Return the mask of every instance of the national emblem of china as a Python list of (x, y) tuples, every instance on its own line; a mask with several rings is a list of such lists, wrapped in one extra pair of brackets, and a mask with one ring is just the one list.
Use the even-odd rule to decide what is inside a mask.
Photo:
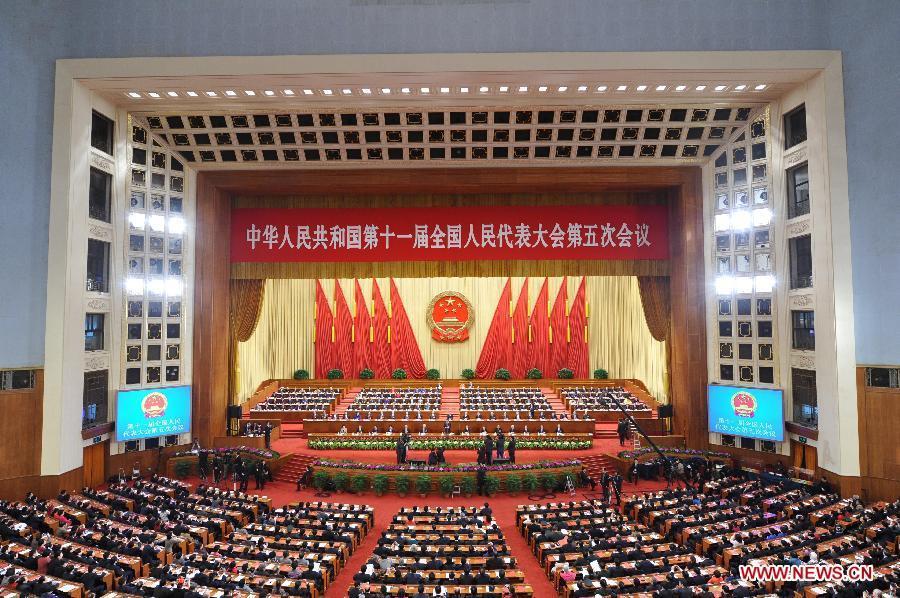
[(153, 419), (164, 415), (169, 402), (163, 393), (157, 392), (153, 392), (144, 397), (141, 403), (141, 408), (146, 419)]
[(471, 303), (460, 293), (453, 291), (448, 291), (439, 294), (432, 299), (426, 314), (428, 324), (432, 331), (432, 337), (439, 342), (461, 342), (468, 338), (468, 330), (473, 321), (473, 311)]
[(757, 408), (757, 401), (751, 394), (744, 392), (738, 392), (731, 397), (731, 404), (735, 414), (737, 417), (753, 418)]

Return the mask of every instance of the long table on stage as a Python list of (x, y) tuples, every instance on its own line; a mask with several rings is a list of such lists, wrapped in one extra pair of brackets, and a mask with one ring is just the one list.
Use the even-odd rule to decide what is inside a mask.
[[(483, 426), (488, 433), (493, 434), (499, 426), (507, 435), (513, 425), (517, 435), (524, 435), (526, 425), (530, 434), (537, 434), (542, 424), (546, 436), (554, 436), (558, 424), (564, 435), (581, 434), (593, 434), (595, 425), (594, 420), (532, 420), (528, 419), (512, 420), (460, 420), (454, 419), (451, 423), (451, 433), (456, 435), (465, 434), (464, 430), (468, 425), (470, 436), (479, 435)], [(377, 426), (379, 433), (385, 433), (390, 426), (398, 435), (406, 425), (413, 436), (420, 434), (424, 423), (428, 434), (443, 434), (445, 421), (441, 420), (368, 419), (352, 420), (308, 420), (304, 422), (304, 431), (308, 434), (320, 434), (337, 433), (345, 426), (348, 434), (355, 434), (361, 426), (363, 434), (368, 434)]]

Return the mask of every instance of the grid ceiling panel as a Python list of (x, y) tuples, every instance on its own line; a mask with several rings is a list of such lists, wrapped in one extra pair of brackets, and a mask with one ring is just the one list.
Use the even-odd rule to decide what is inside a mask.
[(675, 163), (698, 162), (711, 155), (739, 127), (745, 125), (756, 107), (752, 104), (718, 104), (688, 105), (634, 105), (461, 108), (384, 109), (352, 108), (324, 111), (139, 113), (134, 116), (157, 137), (197, 168), (232, 168), (237, 165), (308, 166), (402, 163), (406, 162), (446, 164), (451, 163), (479, 164), (504, 162), (565, 163), (593, 161), (670, 161)]

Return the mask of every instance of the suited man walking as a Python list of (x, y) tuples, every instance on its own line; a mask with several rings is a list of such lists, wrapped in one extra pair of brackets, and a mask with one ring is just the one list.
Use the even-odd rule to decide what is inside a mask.
[(496, 446), (496, 454), (498, 459), (502, 459), (504, 455), (505, 441), (505, 437), (502, 431), (498, 429), (497, 433)]

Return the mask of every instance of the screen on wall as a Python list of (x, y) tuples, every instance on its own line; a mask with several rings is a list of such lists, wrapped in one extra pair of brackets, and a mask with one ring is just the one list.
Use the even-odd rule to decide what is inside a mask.
[(191, 386), (178, 386), (165, 388), (119, 391), (117, 399), (116, 440), (120, 442), (185, 433), (191, 430)]
[(730, 386), (708, 385), (708, 413), (709, 431), (724, 434), (771, 441), (784, 441), (783, 391)]

